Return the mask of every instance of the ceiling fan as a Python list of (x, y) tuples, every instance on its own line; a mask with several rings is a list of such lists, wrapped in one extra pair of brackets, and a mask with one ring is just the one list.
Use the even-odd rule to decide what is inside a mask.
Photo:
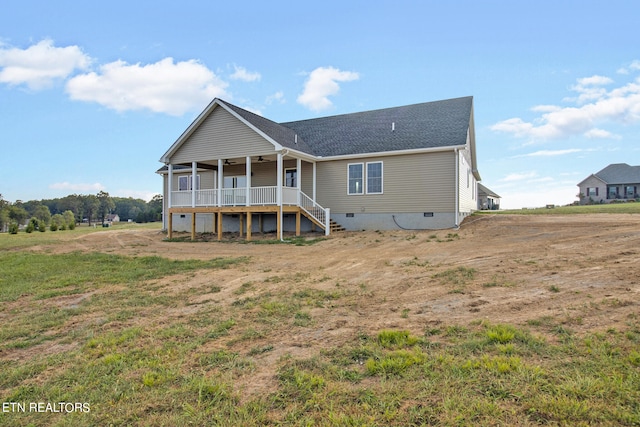
[(236, 162), (228, 160), (230, 159), (225, 159), (224, 164), (225, 165), (230, 165), (236, 163)]
[(266, 162), (270, 161), (270, 160), (262, 158), (264, 157), (262, 156), (258, 156), (258, 157), (257, 161), (260, 162)]

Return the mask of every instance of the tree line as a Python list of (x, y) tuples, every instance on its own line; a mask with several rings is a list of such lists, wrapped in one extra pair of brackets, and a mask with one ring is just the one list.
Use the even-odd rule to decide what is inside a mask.
[(141, 199), (112, 197), (107, 192), (101, 191), (95, 195), (72, 194), (62, 198), (35, 200), (24, 202), (19, 200), (13, 203), (5, 201), (0, 193), (0, 231), (15, 230), (20, 226), (25, 226), (27, 231), (39, 230), (44, 231), (43, 227), (48, 227), (53, 231), (58, 229), (73, 228), (76, 224), (86, 222), (91, 223), (104, 223), (108, 215), (117, 214), (121, 221), (134, 221), (140, 223), (158, 221), (162, 220), (162, 195), (156, 195), (148, 202)]

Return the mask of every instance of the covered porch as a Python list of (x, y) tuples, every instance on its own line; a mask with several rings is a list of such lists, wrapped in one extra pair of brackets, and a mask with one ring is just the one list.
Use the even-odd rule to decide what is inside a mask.
[(166, 168), (166, 186), (165, 217), (169, 237), (173, 236), (173, 214), (191, 214), (191, 238), (195, 238), (196, 214), (213, 214), (213, 230), (218, 233), (218, 238), (222, 239), (224, 215), (240, 215), (240, 226), (241, 234), (244, 227), (243, 219), (246, 219), (246, 238), (251, 239), (251, 222), (254, 214), (277, 214), (277, 234), (282, 237), (282, 214), (296, 214), (296, 235), (300, 234), (300, 215), (304, 215), (315, 225), (321, 228), (328, 235), (330, 231), (329, 209), (321, 206), (315, 201), (316, 187), (316, 166), (315, 161), (299, 157), (287, 156), (287, 150), (281, 152), (236, 158), (173, 164), (169, 163)]

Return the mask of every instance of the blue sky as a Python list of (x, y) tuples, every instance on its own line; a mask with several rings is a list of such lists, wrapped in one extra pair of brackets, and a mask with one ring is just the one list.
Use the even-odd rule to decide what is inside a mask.
[(502, 208), (572, 203), (577, 193), (577, 182), (611, 163), (640, 164), (640, 34), (637, 29), (640, 4), (633, 0), (580, 1), (514, 0), (422, 1), (390, 0), (301, 2), (297, 1), (118, 1), (102, 2), (5, 0), (0, 15), (0, 194), (8, 201), (62, 197), (71, 193), (92, 194), (105, 190), (113, 196), (149, 198), (162, 191), (158, 159), (215, 96), (281, 122), (473, 95), (474, 101), (477, 155), (483, 183), (503, 197)]

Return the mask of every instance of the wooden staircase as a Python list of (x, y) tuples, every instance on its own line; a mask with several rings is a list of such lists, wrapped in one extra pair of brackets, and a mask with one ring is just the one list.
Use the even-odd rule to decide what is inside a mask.
[(330, 231), (331, 233), (345, 231), (345, 228), (336, 222), (332, 219), (330, 219)]

